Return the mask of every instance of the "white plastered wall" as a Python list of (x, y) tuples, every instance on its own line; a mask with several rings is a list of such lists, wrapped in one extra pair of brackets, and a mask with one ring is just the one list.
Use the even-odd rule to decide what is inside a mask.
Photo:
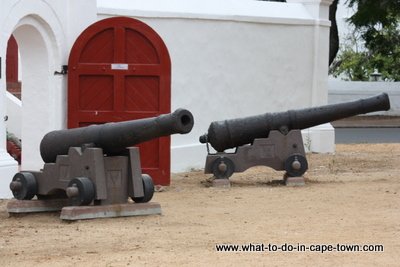
[[(181, 107), (189, 109), (194, 114), (195, 124), (191, 133), (183, 136), (176, 135), (172, 136), (172, 171), (177, 172), (205, 166), (206, 147), (198, 142), (198, 137), (206, 132), (211, 121), (226, 119), (326, 104), (327, 99), (328, 47), (329, 25), (328, 8), (331, 1), (288, 1), (284, 3), (230, 0), (224, 1), (189, 1), (175, 9), (180, 0), (168, 1), (150, 0), (143, 4), (138, 1), (118, 0), (111, 2), (104, 0), (98, 0), (99, 19), (119, 15), (134, 17), (148, 24), (162, 37), (169, 51), (172, 64), (172, 110)], [(330, 123), (302, 131), (307, 143), (306, 149), (318, 152), (334, 152), (334, 131)]]
[[(211, 121), (325, 104), (327, 100), (328, 39), (329, 25), (327, 10), (331, 0), (289, 0), (285, 3), (231, 0), (218, 1), (206, 0), (112, 0), (68, 0), (1, 0), (0, 5), (0, 56), (4, 67), (7, 41), (11, 34), (15, 33), (21, 52), (21, 63), (23, 70), (22, 92), (23, 102), (22, 122), (23, 160), (22, 169), (40, 169), (43, 163), (39, 151), (39, 143), (45, 132), (66, 127), (66, 76), (55, 76), (53, 71), (59, 71), (62, 65), (67, 64), (69, 51), (79, 34), (88, 26), (98, 20), (112, 16), (130, 16), (140, 19), (157, 31), (168, 47), (172, 62), (172, 109), (182, 107), (191, 110), (195, 117), (195, 126), (191, 134), (172, 137), (172, 171), (181, 171), (204, 166), (206, 148), (198, 142), (198, 137), (206, 131)], [(8, 185), (18, 166), (5, 151), (5, 123), (2, 118), (8, 113), (5, 107), (5, 66), (0, 81), (0, 198), (10, 194)], [(310, 147), (315, 151), (321, 151), (321, 144), (328, 144), (333, 152), (333, 129), (325, 127), (323, 131), (319, 129), (311, 130)]]

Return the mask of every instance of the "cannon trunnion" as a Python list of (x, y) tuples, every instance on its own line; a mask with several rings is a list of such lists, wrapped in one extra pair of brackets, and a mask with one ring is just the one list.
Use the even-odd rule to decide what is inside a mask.
[[(372, 97), (349, 102), (277, 113), (268, 113), (250, 117), (212, 122), (206, 134), (200, 136), (199, 141), (206, 144), (208, 153), (205, 166), (205, 173), (212, 173), (216, 179), (228, 179), (234, 172), (242, 172), (253, 166), (261, 165), (270, 167), (276, 170), (282, 170), (286, 171), (284, 178), (287, 184), (291, 177), (301, 177), (308, 168), (303, 142), (300, 130), (332, 121), (364, 113), (390, 109), (390, 103), (387, 93), (382, 94)], [(218, 152), (210, 154), (209, 144)], [(235, 148), (235, 152), (224, 152), (230, 148)], [(304, 180), (299, 184), (304, 184)]]
[[(147, 203), (153, 198), (154, 188), (152, 178), (148, 175), (141, 172), (139, 149), (133, 145), (159, 137), (179, 133), (184, 134), (190, 132), (193, 126), (193, 115), (187, 110), (179, 109), (172, 113), (151, 118), (77, 128), (50, 132), (42, 140), (40, 149), (42, 157), (45, 162), (43, 169), (39, 171), (23, 171), (16, 174), (10, 184), (14, 197), (19, 200), (30, 200), (35, 196), (40, 200), (50, 202), (55, 199), (60, 200), (65, 200), (63, 206), (107, 206), (126, 204), (130, 198), (137, 203)], [(114, 214), (121, 214), (120, 205), (114, 212)], [(101, 210), (101, 214), (111, 213), (107, 210)]]

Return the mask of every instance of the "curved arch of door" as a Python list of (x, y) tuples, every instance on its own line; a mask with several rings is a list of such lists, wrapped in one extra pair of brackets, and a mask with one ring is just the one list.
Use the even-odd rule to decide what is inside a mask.
[[(96, 22), (83, 31), (74, 43), (69, 57), (68, 68), (68, 129), (88, 125), (152, 117), (171, 112), (170, 102), (171, 94), (171, 64), (168, 51), (162, 39), (151, 27), (136, 19), (124, 17), (113, 17)], [(155, 184), (168, 185), (170, 181), (170, 137), (162, 137), (155, 140), (149, 141), (139, 145), (141, 157), (142, 172), (152, 176)]]

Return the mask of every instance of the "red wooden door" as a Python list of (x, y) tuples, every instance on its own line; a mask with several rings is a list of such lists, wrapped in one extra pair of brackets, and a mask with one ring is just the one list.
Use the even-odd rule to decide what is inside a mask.
[[(157, 116), (161, 114), (170, 113), (170, 87), (171, 79), (170, 60), (167, 48), (158, 34), (146, 24), (135, 19), (123, 17), (115, 17), (96, 22), (83, 31), (74, 44), (70, 54), (68, 66), (68, 127), (72, 128), (92, 124), (130, 120)], [(139, 145), (141, 156), (142, 171), (152, 176), (155, 184), (168, 185), (170, 181), (170, 137), (163, 137)]]
[(6, 65), (6, 82), (9, 83), (17, 83), (18, 81), (18, 45), (13, 35), (11, 35), (9, 39), (7, 44)]

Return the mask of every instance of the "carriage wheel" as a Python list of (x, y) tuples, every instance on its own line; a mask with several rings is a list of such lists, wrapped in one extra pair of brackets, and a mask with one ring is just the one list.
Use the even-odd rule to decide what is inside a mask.
[(222, 157), (220, 157), (213, 162), (212, 171), (215, 178), (220, 179), (228, 179), (234, 172), (235, 167), (233, 161), (228, 158)]
[(134, 202), (139, 203), (144, 203), (148, 202), (152, 199), (154, 192), (154, 185), (152, 179), (149, 175), (145, 174), (142, 175), (142, 180), (144, 191), (144, 196), (142, 197), (134, 197), (132, 198)]
[(95, 196), (95, 188), (93, 183), (89, 178), (85, 177), (79, 177), (72, 179), (69, 183), (67, 189), (66, 187), (66, 192), (67, 196), (71, 199), (73, 205), (79, 206), (82, 205), (89, 205), (93, 200)]
[(37, 193), (38, 187), (37, 189), (37, 184), (36, 179), (32, 173), (28, 172), (20, 172), (16, 174), (15, 175), (11, 183), (10, 184), (10, 188), (15, 198), (19, 200), (29, 200), (33, 198)]
[(285, 169), (289, 177), (297, 177), (301, 176), (305, 173), (308, 168), (308, 165), (307, 160), (303, 155), (299, 154), (293, 154), (286, 159), (285, 164)]

